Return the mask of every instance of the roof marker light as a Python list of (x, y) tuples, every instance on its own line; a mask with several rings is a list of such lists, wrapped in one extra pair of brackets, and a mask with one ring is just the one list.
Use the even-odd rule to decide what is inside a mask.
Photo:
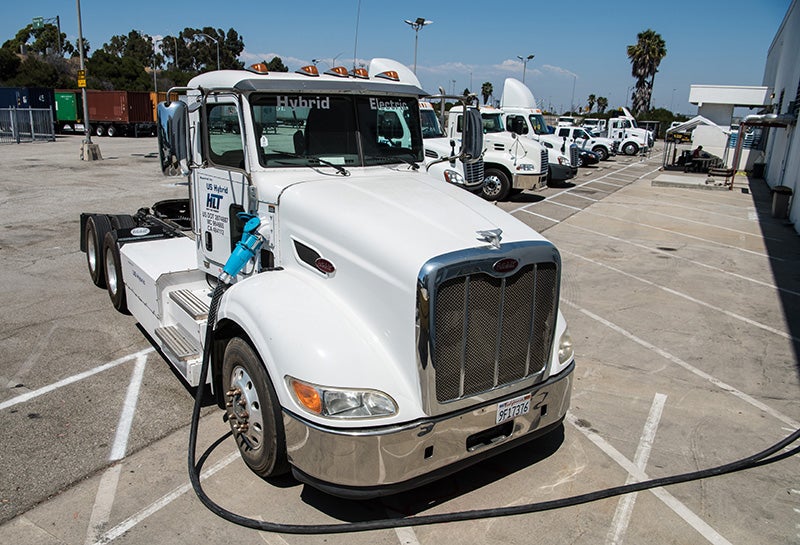
[(315, 260), (314, 264), (317, 269), (321, 272), (325, 274), (330, 275), (334, 273), (336, 269), (333, 263), (326, 259), (320, 257)]
[(314, 65), (308, 65), (302, 67), (295, 72), (297, 73), (318, 78), (319, 74), (317, 67)]
[(259, 74), (267, 74), (269, 73), (266, 62), (260, 62), (262, 63), (257, 63), (250, 66), (248, 70)]
[(376, 74), (376, 77), (387, 79), (398, 82), (400, 80), (398, 72), (391, 70), (387, 71)]
[(332, 68), (325, 72), (325, 74), (330, 75), (341, 77), (348, 77), (349, 75), (347, 68), (343, 66), (332, 67)]
[(367, 79), (369, 78), (369, 74), (367, 69), (363, 68), (354, 68), (351, 73), (354, 77), (360, 78), (363, 79)]

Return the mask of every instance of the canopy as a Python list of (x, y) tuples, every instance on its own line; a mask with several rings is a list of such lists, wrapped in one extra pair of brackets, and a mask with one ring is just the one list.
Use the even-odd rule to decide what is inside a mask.
[(698, 115), (693, 118), (677, 126), (670, 128), (666, 131), (667, 133), (676, 132), (692, 129), (701, 124), (716, 127), (725, 134), (730, 134), (730, 129), (722, 127), (701, 115)]

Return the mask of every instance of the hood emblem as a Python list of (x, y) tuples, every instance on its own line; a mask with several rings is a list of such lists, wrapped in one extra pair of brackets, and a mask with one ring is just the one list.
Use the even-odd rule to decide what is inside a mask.
[(486, 230), (482, 230), (476, 231), (477, 239), (491, 244), (495, 248), (500, 248), (500, 242), (502, 238), (502, 229), (498, 229)]

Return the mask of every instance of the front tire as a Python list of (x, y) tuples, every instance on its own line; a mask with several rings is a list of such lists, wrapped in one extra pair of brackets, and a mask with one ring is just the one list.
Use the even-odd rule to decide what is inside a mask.
[(609, 154), (606, 149), (601, 146), (598, 146), (592, 150), (600, 156), (600, 160), (603, 161), (607, 160), (609, 156)]
[(507, 175), (502, 170), (491, 168), (485, 171), (484, 183), (481, 188), (481, 196), (485, 199), (491, 201), (497, 201), (505, 199), (508, 195), (511, 188), (511, 184)]
[(280, 405), (274, 388), (259, 357), (251, 346), (239, 337), (231, 339), (225, 350), (222, 370), (223, 388), (225, 392), (229, 423), (243, 460), (252, 471), (263, 478), (277, 477), (290, 471), (286, 451), (285, 438)]
[(629, 142), (624, 145), (622, 149), (624, 154), (630, 156), (635, 155), (638, 151), (638, 147), (635, 143), (631, 142)]

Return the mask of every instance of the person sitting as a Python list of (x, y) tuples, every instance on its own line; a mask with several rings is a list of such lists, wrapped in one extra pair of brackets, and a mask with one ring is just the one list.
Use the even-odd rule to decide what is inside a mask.
[(708, 153), (704, 151), (702, 145), (699, 145), (692, 153), (692, 157), (695, 158), (705, 158), (710, 157)]

